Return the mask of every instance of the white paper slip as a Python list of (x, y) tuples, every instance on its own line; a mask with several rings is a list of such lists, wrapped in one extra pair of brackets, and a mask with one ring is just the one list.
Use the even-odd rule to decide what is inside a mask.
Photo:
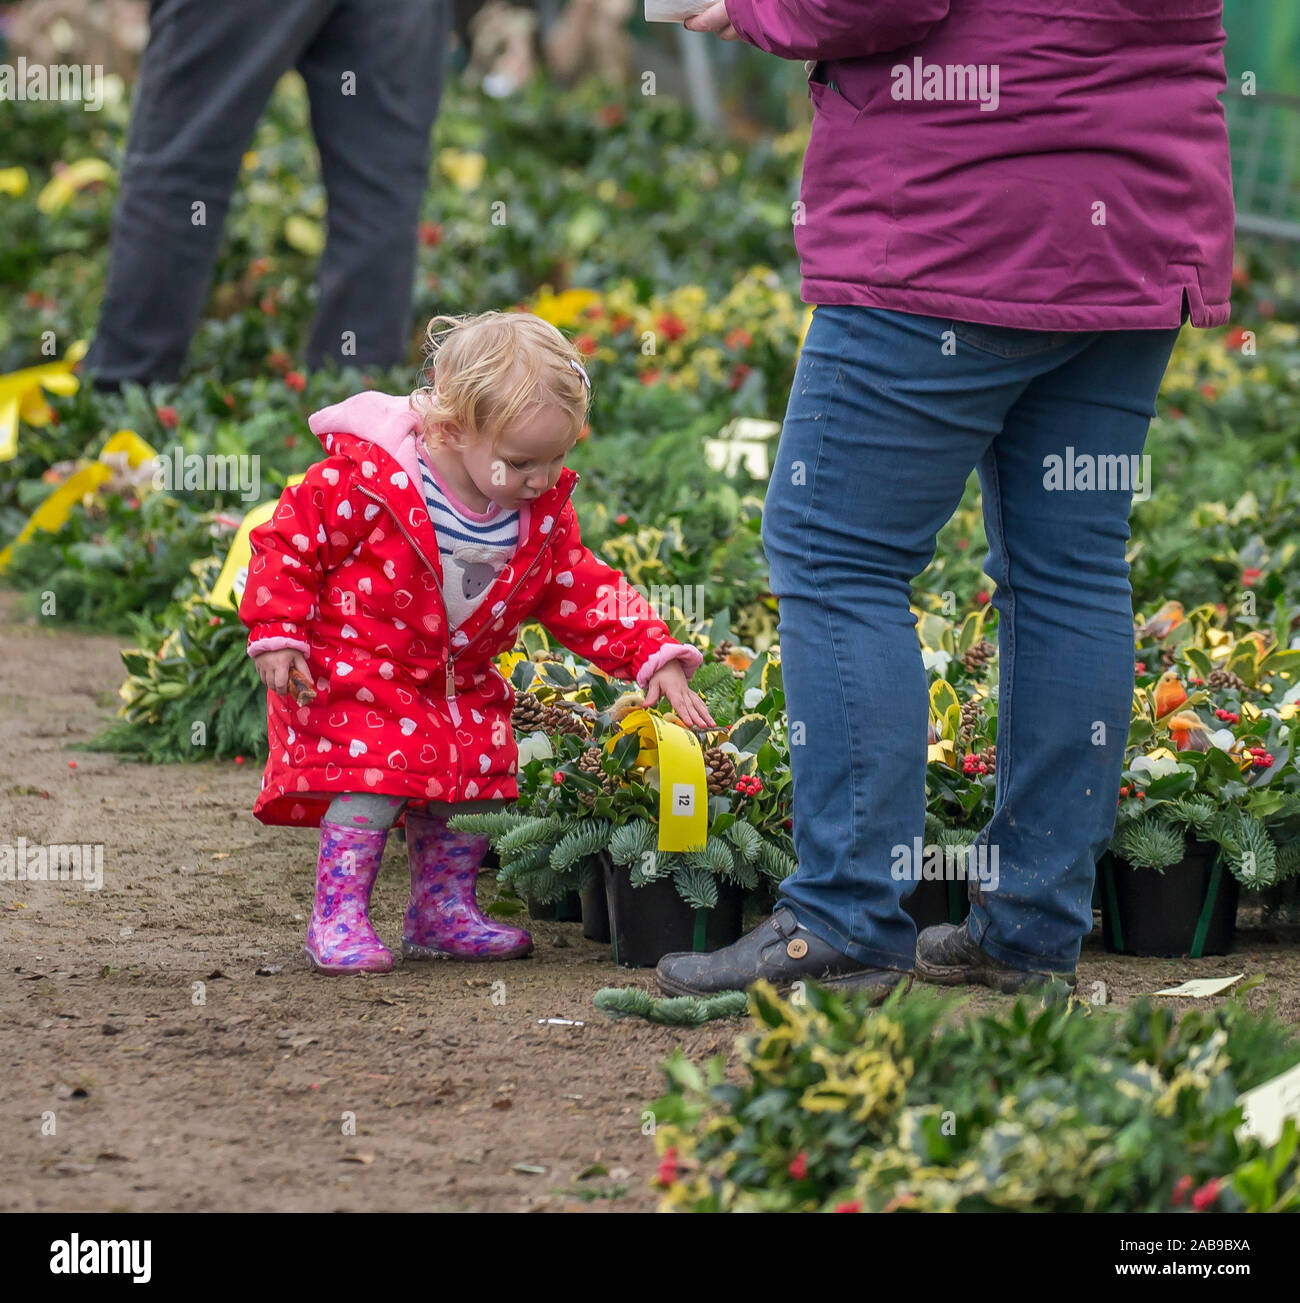
[(1254, 1135), (1267, 1145), (1275, 1143), (1280, 1136), (1285, 1119), (1289, 1117), (1300, 1119), (1300, 1064), (1269, 1081), (1241, 1095), (1238, 1101), (1244, 1109), (1244, 1120), (1238, 1134)]
[(1153, 994), (1159, 996), (1183, 996), (1203, 998), (1218, 994), (1240, 980), (1245, 974), (1239, 974), (1228, 978), (1210, 979), (1196, 979), (1187, 981), (1179, 986), (1158, 991)]
[(716, 0), (645, 0), (645, 22), (681, 22), (688, 18), (698, 14), (713, 4)]

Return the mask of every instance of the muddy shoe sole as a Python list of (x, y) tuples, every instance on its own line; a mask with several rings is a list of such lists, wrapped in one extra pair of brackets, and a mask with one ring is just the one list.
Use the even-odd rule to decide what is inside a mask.
[(965, 965), (957, 966), (940, 966), (928, 964), (918, 958), (915, 971), (918, 978), (928, 983), (948, 986), (969, 985), (985, 985), (1004, 994), (1026, 993), (1061, 982), (1073, 989), (1077, 980), (1074, 974), (1036, 972)]
[(528, 957), (533, 953), (533, 945), (507, 952), (495, 954), (459, 955), (429, 947), (423, 947), (404, 941), (401, 948), (404, 959), (422, 961), (487, 962)]
[[(788, 995), (799, 982), (814, 982), (818, 985), (839, 991), (869, 991), (874, 995), (878, 993), (880, 1002), (886, 999), (900, 982), (905, 981), (907, 990), (911, 987), (913, 977), (909, 974), (899, 974), (897, 981), (878, 985), (865, 983), (857, 985), (863, 978), (871, 975), (876, 970), (862, 970), (858, 972), (839, 975), (835, 977), (820, 977), (806, 976), (792, 979), (783, 983), (771, 983), (778, 995)], [(656, 980), (661, 989), (668, 994), (678, 996), (691, 996), (705, 1000), (725, 992), (721, 991), (701, 992), (673, 979), (656, 975)]]
[(329, 965), (320, 960), (308, 949), (304, 948), (303, 953), (311, 970), (328, 975), (335, 975), (365, 973), (386, 973), (392, 971), (393, 965), (392, 961), (383, 966), (349, 965)]

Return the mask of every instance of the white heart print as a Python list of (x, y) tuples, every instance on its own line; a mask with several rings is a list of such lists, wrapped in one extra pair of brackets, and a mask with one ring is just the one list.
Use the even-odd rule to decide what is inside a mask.
[(352, 739), (349, 745), (349, 754), (354, 758), (366, 752), (368, 750), (366, 743), (358, 739)]
[(409, 478), (404, 471), (399, 471), (390, 476), (390, 483), (400, 489), (405, 489), (409, 484)]

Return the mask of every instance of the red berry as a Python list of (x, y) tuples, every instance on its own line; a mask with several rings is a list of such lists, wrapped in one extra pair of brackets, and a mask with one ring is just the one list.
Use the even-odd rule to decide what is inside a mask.
[(70, 769), (75, 769), (78, 767), (76, 761), (69, 761), (68, 764)]
[(803, 1180), (807, 1174), (807, 1158), (806, 1151), (801, 1150), (788, 1165), (787, 1170), (789, 1176), (795, 1180)]
[(170, 406), (158, 407), (156, 414), (159, 421), (163, 426), (170, 429), (176, 427), (178, 423), (178, 417), (174, 407)]
[(1204, 1211), (1213, 1205), (1218, 1197), (1220, 1181), (1216, 1178), (1212, 1178), (1203, 1185), (1192, 1195), (1191, 1200), (1192, 1207), (1197, 1211)]
[(295, 391), (301, 393), (305, 388), (306, 384), (305, 377), (300, 373), (296, 371), (290, 371), (285, 375), (284, 380), (286, 386)]
[(1173, 1206), (1181, 1206), (1194, 1184), (1194, 1179), (1189, 1175), (1183, 1175), (1175, 1184), (1171, 1193), (1171, 1202)]
[(557, 771), (553, 773), (552, 778), (553, 785), (558, 786), (562, 784), (565, 780), (565, 776), (563, 772)]
[(241, 765), (245, 763), (245, 758), (241, 755), (236, 755), (234, 758), (234, 764)]

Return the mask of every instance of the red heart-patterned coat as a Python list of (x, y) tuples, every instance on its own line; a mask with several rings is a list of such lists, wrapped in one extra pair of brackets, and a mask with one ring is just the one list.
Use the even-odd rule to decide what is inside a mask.
[(367, 392), (313, 414), (308, 423), (330, 455), (283, 493), (272, 517), (251, 533), (252, 556), (239, 614), (250, 627), (249, 654), (293, 646), (308, 660), (318, 695), (309, 706), (268, 693), (269, 757), (253, 813), (262, 823), (316, 826), (329, 802), (307, 793), (373, 792), (422, 802), (517, 798), (517, 750), (510, 721), (515, 691), (494, 666), (494, 658), (514, 647), (521, 624), (537, 621), (568, 647), (611, 676), (645, 685), (668, 660), (680, 659), (689, 677), (703, 660), (697, 648), (678, 643), (622, 574), (598, 560), (582, 543), (571, 496), (580, 477), (567, 466), (551, 490), (520, 506), (520, 547), (467, 620), (448, 634), (437, 538), (422, 495), (416, 415), (406, 397)]

